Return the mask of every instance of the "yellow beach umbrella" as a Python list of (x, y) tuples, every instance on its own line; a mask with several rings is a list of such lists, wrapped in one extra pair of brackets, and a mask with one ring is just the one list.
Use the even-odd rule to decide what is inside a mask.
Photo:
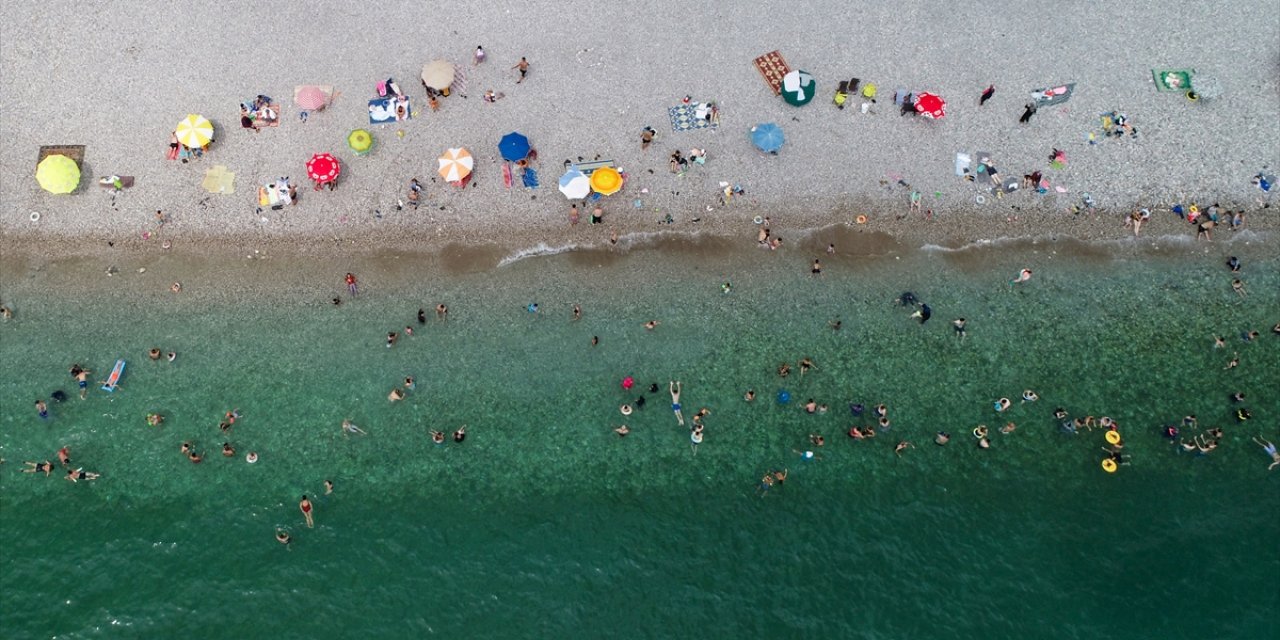
[(438, 173), (448, 182), (457, 182), (463, 179), (471, 173), (474, 163), (472, 155), (465, 148), (449, 148), (438, 160), (439, 164)]
[(180, 143), (190, 148), (201, 148), (208, 144), (213, 138), (213, 126), (211, 122), (202, 116), (194, 114), (188, 114), (183, 120), (179, 122), (175, 130), (175, 134)]
[(603, 167), (592, 172), (590, 179), (592, 190), (603, 195), (611, 195), (619, 191), (623, 184), (623, 179), (620, 173), (614, 167)]
[(66, 194), (72, 192), (78, 186), (81, 173), (78, 164), (72, 159), (62, 154), (52, 154), (43, 159), (38, 165), (36, 173), (37, 180), (41, 187), (50, 193), (59, 194)]
[(369, 152), (373, 144), (373, 138), (370, 132), (364, 129), (357, 129), (349, 133), (347, 140), (349, 147), (359, 155), (363, 155)]

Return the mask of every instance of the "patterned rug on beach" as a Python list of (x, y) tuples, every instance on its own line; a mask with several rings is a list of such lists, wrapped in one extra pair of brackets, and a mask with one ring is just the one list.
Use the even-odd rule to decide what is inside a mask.
[(1153, 78), (1158, 91), (1171, 91), (1184, 92), (1191, 89), (1191, 78), (1194, 73), (1194, 69), (1152, 69)]
[(681, 104), (669, 108), (669, 114), (673, 131), (685, 131), (701, 129), (717, 129), (717, 123), (697, 116), (697, 107), (692, 104)]
[(783, 76), (787, 74), (791, 69), (779, 51), (774, 51), (757, 57), (754, 61), (755, 66), (765, 81), (776, 95), (780, 95)]

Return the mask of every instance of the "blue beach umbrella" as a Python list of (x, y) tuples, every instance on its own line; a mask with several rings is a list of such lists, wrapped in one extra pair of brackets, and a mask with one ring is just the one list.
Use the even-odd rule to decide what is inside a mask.
[(782, 131), (775, 123), (764, 123), (753, 127), (751, 131), (752, 142), (761, 150), (769, 153), (773, 153), (779, 150), (784, 142), (784, 136)]
[(498, 146), (501, 154), (504, 160), (513, 161), (518, 161), (524, 159), (528, 156), (530, 149), (530, 145), (527, 137), (517, 132), (512, 132), (504, 135)]

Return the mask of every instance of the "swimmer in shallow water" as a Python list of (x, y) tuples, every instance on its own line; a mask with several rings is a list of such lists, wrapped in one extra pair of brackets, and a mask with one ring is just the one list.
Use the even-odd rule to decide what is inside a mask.
[(956, 333), (958, 337), (962, 338), (966, 337), (966, 325), (967, 323), (965, 318), (961, 317), (953, 320), (952, 324), (954, 332)]
[(456, 443), (460, 443), (464, 441), (466, 437), (466, 425), (464, 425), (453, 433), (453, 441)]
[(930, 306), (922, 302), (919, 309), (911, 314), (911, 318), (919, 319), (920, 324), (924, 324), (931, 318), (932, 312)]
[(1023, 401), (1028, 402), (1033, 402), (1039, 400), (1038, 394), (1032, 390), (1028, 389), (1023, 391), (1022, 397)]
[(1280, 452), (1278, 452), (1276, 446), (1269, 441), (1263, 440), (1254, 436), (1253, 441), (1261, 447), (1262, 447), (1265, 453), (1271, 457), (1272, 462), (1267, 469), (1269, 471), (1280, 465)]
[(671, 397), (672, 409), (675, 416), (678, 422), (679, 426), (685, 426), (685, 422), (682, 413), (680, 401), (681, 389), (681, 383), (678, 381), (669, 381), (669, 392)]
[(949, 433), (940, 431), (936, 435), (934, 441), (937, 446), (943, 446), (947, 444), (951, 437)]
[(347, 418), (342, 421), (342, 430), (344, 434), (367, 435), (367, 433)]
[(618, 434), (620, 437), (624, 437), (630, 433), (630, 428), (624, 424), (614, 429), (614, 432)]
[(895, 301), (896, 303), (904, 307), (917, 305), (918, 299), (915, 294), (909, 291), (904, 291)]

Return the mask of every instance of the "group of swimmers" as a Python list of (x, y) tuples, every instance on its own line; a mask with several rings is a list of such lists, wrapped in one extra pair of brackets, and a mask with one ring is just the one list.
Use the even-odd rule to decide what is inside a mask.
[[(26, 468), (22, 469), (22, 473), (43, 473), (49, 478), (54, 468), (50, 461), (46, 460), (42, 462), (30, 461), (23, 462)], [(65, 479), (74, 483), (81, 480), (92, 481), (100, 477), (99, 473), (86, 471), (81, 467), (72, 469), (68, 469)], [(68, 447), (64, 446), (56, 453), (61, 467), (71, 467), (71, 461)]]

